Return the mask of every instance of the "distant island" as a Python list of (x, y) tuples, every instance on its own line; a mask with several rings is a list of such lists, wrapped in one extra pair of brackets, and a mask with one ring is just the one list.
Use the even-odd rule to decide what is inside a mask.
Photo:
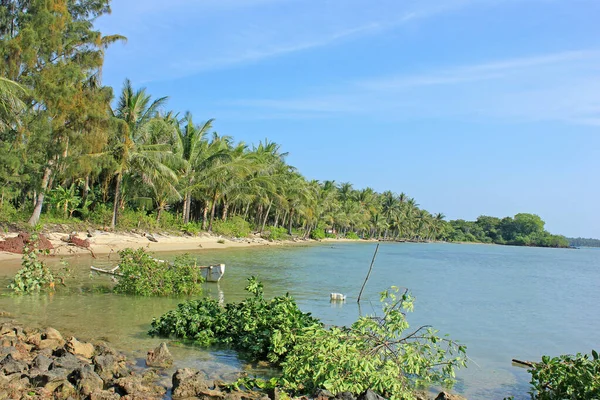
[(569, 247), (571, 244), (566, 237), (559, 235), (554, 235), (548, 232), (544, 228), (545, 222), (536, 214), (519, 213), (512, 218), (510, 217), (500, 218), (488, 216), (480, 216), (476, 221), (454, 220), (449, 222), (451, 229), (448, 233), (446, 238), (450, 241), (457, 242), (469, 242), (492, 243), (506, 245), (547, 247)]
[(599, 239), (587, 238), (583, 238), (579, 237), (577, 238), (568, 238), (570, 245), (576, 247), (600, 247), (600, 241)]

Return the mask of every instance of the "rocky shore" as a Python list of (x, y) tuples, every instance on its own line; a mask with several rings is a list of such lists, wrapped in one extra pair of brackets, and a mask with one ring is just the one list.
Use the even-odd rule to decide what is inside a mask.
[[(149, 351), (144, 366), (140, 366), (106, 343), (101, 341), (90, 343), (71, 337), (65, 337), (54, 328), (41, 329), (25, 327), (9, 319), (8, 313), (0, 313), (5, 321), (0, 323), (0, 400), (8, 399), (99, 400), (147, 400), (171, 398), (176, 399), (227, 400), (280, 400), (284, 398), (277, 390), (268, 393), (249, 391), (227, 391), (224, 382), (210, 380), (205, 372), (193, 369), (178, 369), (170, 378), (165, 380), (164, 369), (172, 366), (174, 361), (165, 343), (161, 343), (157, 348)], [(343, 393), (336, 396), (322, 389), (313, 398), (320, 400), (385, 400), (370, 389), (358, 396), (348, 393)], [(456, 400), (462, 397), (441, 392), (435, 400)], [(427, 400), (429, 396), (423, 393), (418, 400)]]

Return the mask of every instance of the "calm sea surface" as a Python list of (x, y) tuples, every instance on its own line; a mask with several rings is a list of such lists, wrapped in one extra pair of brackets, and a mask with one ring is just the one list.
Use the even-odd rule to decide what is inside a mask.
[[(379, 310), (379, 292), (393, 285), (409, 288), (416, 298), (415, 312), (408, 316), (412, 327), (428, 324), (466, 345), (471, 362), (466, 370), (461, 370), (455, 390), (471, 399), (500, 399), (513, 394), (516, 399), (527, 399), (529, 376), (525, 370), (511, 364), (511, 359), (537, 360), (544, 354), (553, 355), (600, 350), (600, 249), (567, 250), (476, 245), (439, 244), (381, 244), (379, 252), (359, 310), (356, 299), (368, 269), (376, 243), (328, 243), (319, 245), (284, 247), (267, 247), (200, 252), (196, 255), (201, 263), (226, 263), (227, 269), (221, 284), (205, 284), (206, 292), (227, 302), (242, 300), (247, 276), (255, 275), (263, 281), (267, 297), (289, 293), (295, 297), (303, 310), (311, 312), (327, 324), (351, 324), (361, 313), (368, 314)], [(106, 293), (111, 284), (109, 276), (89, 276), (89, 265), (108, 266), (115, 262), (114, 254), (111, 259), (69, 258), (75, 281), (68, 289), (49, 296), (12, 296), (6, 289), (1, 289), (0, 310), (10, 311), (20, 322), (53, 327), (84, 339), (102, 338), (140, 358), (161, 340), (146, 337), (150, 321), (176, 306), (182, 299), (137, 298)], [(212, 376), (226, 379), (242, 369), (250, 368), (230, 350), (207, 350), (172, 341), (171, 348), (179, 367), (203, 368)], [(18, 262), (5, 262), (0, 267), (0, 285), (5, 288), (18, 266)], [(332, 304), (329, 300), (329, 292), (345, 293), (348, 297), (345, 304)], [(161, 258), (172, 258), (176, 254), (162, 253)]]

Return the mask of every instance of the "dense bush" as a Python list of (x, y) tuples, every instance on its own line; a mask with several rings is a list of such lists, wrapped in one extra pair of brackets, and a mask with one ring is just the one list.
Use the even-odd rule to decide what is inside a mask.
[(282, 227), (277, 227), (271, 226), (266, 229), (268, 232), (267, 239), (270, 240), (282, 240), (288, 238), (288, 236), (286, 228)]
[(21, 220), (25, 216), (22, 216), (14, 206), (8, 201), (5, 201), (0, 204), (0, 224), (11, 223)]
[(317, 240), (321, 240), (325, 238), (326, 236), (325, 232), (323, 228), (316, 228), (312, 230), (310, 235), (311, 239)]
[(302, 328), (319, 323), (310, 314), (301, 312), (292, 298), (288, 295), (276, 297), (271, 300), (264, 300), (263, 285), (252, 276), (246, 289), (252, 296), (239, 303), (231, 303), (221, 308), (215, 300), (208, 298), (190, 301), (180, 304), (176, 310), (171, 311), (152, 321), (150, 335), (173, 336), (195, 340), (204, 345), (216, 343), (229, 345), (238, 350), (254, 361), (267, 360), (277, 364), (284, 358), (288, 350), (292, 348), (298, 334)]
[(541, 400), (557, 400), (562, 399), (585, 400), (600, 399), (600, 360), (597, 352), (592, 349), (592, 356), (579, 354), (575, 355), (564, 355), (557, 357), (551, 358), (547, 356), (542, 357), (542, 361), (529, 371), (532, 377), (531, 384), (533, 388), (532, 397)]
[(251, 228), (249, 223), (239, 216), (234, 216), (236, 217), (231, 218), (226, 221), (219, 220), (213, 222), (213, 229), (212, 229), (214, 233), (229, 237), (236, 237), (240, 238), (249, 236), (251, 232)]
[(401, 296), (397, 295), (399, 289), (394, 288), (382, 293), (383, 317), (371, 316), (362, 317), (349, 328), (333, 327), (329, 329), (310, 327), (304, 330), (282, 364), (283, 370), (281, 379), (286, 387), (311, 393), (318, 388), (325, 388), (335, 394), (346, 391), (358, 393), (370, 388), (393, 400), (414, 398), (415, 389), (433, 384), (451, 387), (454, 382), (454, 370), (466, 365), (466, 347), (458, 344), (446, 338), (440, 338), (434, 329), (422, 327), (408, 334), (404, 332), (409, 328), (405, 313), (413, 310), (413, 299), (406, 290)]
[(176, 309), (152, 321), (151, 335), (174, 336), (195, 340), (205, 345), (216, 343), (226, 344), (245, 353), (253, 360), (267, 360), (281, 366), (281, 375), (267, 382), (259, 379), (244, 379), (233, 385), (260, 388), (278, 386), (295, 394), (312, 393), (319, 388), (326, 388), (335, 394), (345, 391), (359, 393), (370, 387), (393, 400), (413, 399), (416, 387), (438, 384), (449, 386), (454, 383), (454, 370), (466, 364), (465, 347), (445, 338), (437, 337), (436, 331), (423, 327), (406, 334), (409, 325), (404, 314), (413, 308), (413, 299), (406, 291), (398, 297), (398, 289), (394, 288), (382, 294), (384, 316), (367, 316), (361, 318), (349, 328), (343, 327), (325, 328), (318, 320), (300, 311), (293, 299), (286, 295), (269, 301), (264, 300), (262, 285), (252, 277), (246, 290), (254, 295), (241, 303), (229, 304), (222, 308), (212, 299), (193, 300), (179, 305)]
[(136, 250), (126, 249), (119, 252), (121, 258), (118, 271), (121, 275), (114, 289), (115, 293), (120, 293), (144, 296), (194, 295), (202, 292), (201, 284), (204, 280), (201, 273), (201, 269), (196, 266), (195, 260), (186, 255), (177, 257), (172, 264), (155, 259), (141, 248)]
[(357, 240), (361, 238), (355, 233), (356, 232), (351, 231), (346, 233), (345, 238), (348, 239)]

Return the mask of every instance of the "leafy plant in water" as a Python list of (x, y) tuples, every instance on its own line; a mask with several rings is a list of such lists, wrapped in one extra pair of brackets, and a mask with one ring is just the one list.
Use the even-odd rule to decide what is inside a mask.
[(31, 234), (28, 242), (24, 245), (22, 260), (22, 267), (17, 273), (8, 287), (14, 291), (23, 294), (37, 292), (44, 290), (54, 290), (55, 284), (55, 278), (52, 272), (43, 261), (38, 258), (44, 251), (38, 249), (39, 235), (37, 231)]
[[(165, 314), (158, 319), (153, 319), (150, 335), (175, 336), (194, 340), (204, 345), (217, 344), (225, 344), (237, 349), (253, 361), (268, 360), (276, 364), (283, 360), (288, 349), (291, 349), (298, 333), (307, 326), (318, 324), (318, 320), (301, 311), (290, 296), (281, 296), (268, 300), (264, 300), (263, 285), (254, 277), (250, 277), (246, 289), (252, 296), (241, 302), (228, 304), (222, 308), (215, 300), (208, 298), (194, 300), (179, 304), (178, 308)], [(279, 343), (276, 349), (274, 343), (275, 339)]]
[(600, 361), (598, 353), (593, 349), (591, 356), (587, 355), (583, 355), (579, 353), (575, 355), (563, 355), (552, 358), (548, 356), (542, 356), (542, 362), (537, 364), (534, 368), (530, 369), (532, 390), (531, 395), (534, 399), (546, 400), (571, 399), (583, 400), (600, 399)]
[(437, 332), (426, 326), (406, 334), (409, 327), (405, 313), (413, 309), (413, 299), (406, 291), (399, 296), (397, 287), (382, 293), (384, 315), (363, 317), (350, 327), (333, 327), (326, 329), (317, 319), (301, 312), (290, 296), (277, 297), (270, 301), (264, 300), (262, 284), (252, 276), (246, 289), (253, 296), (239, 303), (229, 304), (223, 309), (214, 299), (194, 300), (183, 304), (152, 322), (151, 335), (176, 336), (195, 340), (205, 345), (217, 343), (226, 344), (247, 354), (253, 360), (268, 360), (282, 367), (282, 376), (268, 381), (245, 377), (230, 386), (263, 389), (277, 386), (295, 393), (311, 393), (318, 388), (326, 388), (335, 394), (344, 391), (360, 393), (369, 387), (393, 399), (412, 399), (416, 387), (437, 384), (449, 386), (454, 382), (455, 369), (466, 365), (465, 347), (447, 338), (438, 337)]
[(310, 327), (304, 331), (282, 365), (283, 370), (281, 380), (285, 386), (294, 390), (311, 392), (318, 388), (328, 389), (335, 394), (346, 391), (358, 393), (370, 388), (391, 399), (412, 399), (416, 388), (437, 384), (449, 387), (454, 383), (455, 369), (466, 366), (466, 347), (446, 338), (437, 337), (437, 332), (426, 325), (406, 334), (409, 327), (405, 313), (413, 310), (413, 299), (407, 291), (398, 296), (398, 288), (393, 288), (382, 293), (383, 317), (369, 316), (362, 317), (349, 328), (343, 327), (333, 327), (329, 329)]
[(130, 249), (125, 249), (119, 252), (120, 257), (119, 270), (120, 276), (114, 290), (117, 293), (145, 296), (192, 295), (201, 293), (204, 280), (200, 269), (192, 258), (187, 255), (177, 257), (172, 264), (157, 260), (140, 248), (136, 250)]

